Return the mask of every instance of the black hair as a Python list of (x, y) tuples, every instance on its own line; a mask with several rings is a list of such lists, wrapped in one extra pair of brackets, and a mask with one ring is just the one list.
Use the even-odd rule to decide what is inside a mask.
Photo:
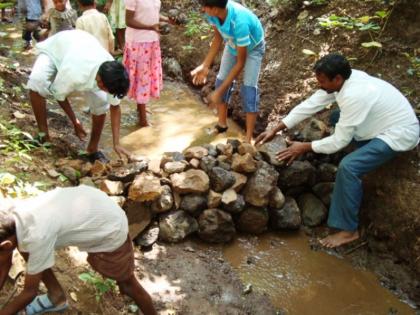
[(8, 238), (14, 235), (15, 235), (16, 231), (15, 226), (15, 222), (11, 211), (9, 209), (7, 210), (0, 210), (0, 242), (2, 242)]
[(115, 97), (122, 99), (127, 93), (130, 85), (129, 78), (128, 74), (125, 68), (120, 62), (116, 61), (107, 61), (102, 63), (98, 70), (98, 74), (107, 90), (111, 94)]
[(204, 6), (211, 7), (226, 8), (226, 7), (228, 0), (200, 0), (201, 5)]
[(79, 4), (81, 4), (83, 6), (93, 6), (95, 4), (95, 0), (78, 0)]
[(313, 69), (317, 74), (322, 73), (326, 75), (330, 80), (334, 79), (337, 75), (341, 75), (343, 78), (345, 80), (349, 78), (352, 72), (350, 65), (347, 59), (343, 56), (334, 52), (323, 57), (317, 61)]

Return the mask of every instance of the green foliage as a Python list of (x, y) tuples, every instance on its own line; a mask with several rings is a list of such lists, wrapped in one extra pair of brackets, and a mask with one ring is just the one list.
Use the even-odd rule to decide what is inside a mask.
[(83, 273), (79, 275), (79, 279), (93, 287), (95, 291), (95, 295), (96, 301), (100, 301), (103, 295), (109, 292), (114, 292), (116, 288), (116, 281), (107, 278), (105, 279), (103, 278), (99, 275), (92, 272), (86, 272), (88, 273)]
[(308, 2), (308, 5), (315, 6), (319, 6), (327, 4), (329, 0), (309, 0), (305, 2)]
[(332, 13), (332, 15), (325, 17), (318, 18), (318, 22), (321, 27), (328, 29), (340, 28), (344, 28), (350, 30), (355, 29), (361, 31), (376, 31), (380, 30), (380, 26), (378, 23), (370, 21), (375, 17), (365, 16), (359, 18), (355, 18), (344, 16), (338, 16)]
[(48, 184), (41, 182), (36, 182), (30, 183), (25, 180), (25, 174), (20, 174), (16, 175), (16, 176), (8, 172), (0, 172), (0, 190), (7, 196), (15, 198), (24, 198), (38, 195), (42, 190), (48, 186)]
[(420, 57), (413, 55), (407, 54), (409, 53), (404, 53), (405, 57), (406, 56), (410, 63), (410, 67), (407, 69), (407, 73), (411, 76), (418, 76), (416, 77), (420, 78)]
[(188, 21), (186, 25), (186, 29), (184, 33), (187, 37), (200, 36), (207, 35), (211, 30), (211, 26), (207, 23), (203, 19), (202, 15), (196, 12), (191, 12), (188, 17)]

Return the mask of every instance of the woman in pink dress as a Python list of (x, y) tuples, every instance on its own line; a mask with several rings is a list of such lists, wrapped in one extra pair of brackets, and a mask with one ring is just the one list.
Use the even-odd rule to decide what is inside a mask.
[(161, 90), (163, 86), (162, 73), (161, 52), (159, 38), (159, 21), (168, 22), (169, 19), (160, 15), (161, 0), (125, 0), (126, 10), (126, 23), (127, 27), (125, 36), (126, 42), (124, 52), (123, 62), (129, 74), (130, 80), (130, 88), (127, 96), (137, 102), (138, 120), (140, 127), (149, 126), (146, 115), (146, 105), (151, 98), (159, 98)]

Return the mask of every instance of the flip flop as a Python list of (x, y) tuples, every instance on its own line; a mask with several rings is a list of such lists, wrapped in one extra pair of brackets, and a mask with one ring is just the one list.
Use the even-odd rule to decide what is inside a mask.
[(96, 160), (98, 160), (103, 163), (108, 163), (109, 161), (109, 159), (100, 151), (98, 151), (87, 155), (88, 160), (93, 164)]
[(61, 312), (67, 309), (68, 308), (68, 304), (66, 301), (65, 303), (58, 306), (54, 306), (50, 300), (47, 294), (42, 294), (44, 295), (39, 295), (35, 297), (35, 298), (30, 304), (26, 306), (26, 314), (29, 315), (33, 315), (42, 314), (48, 312)]
[(214, 128), (217, 132), (218, 133), (223, 133), (227, 131), (228, 129), (227, 125), (226, 127), (219, 126), (221, 125), (216, 124), (214, 127)]

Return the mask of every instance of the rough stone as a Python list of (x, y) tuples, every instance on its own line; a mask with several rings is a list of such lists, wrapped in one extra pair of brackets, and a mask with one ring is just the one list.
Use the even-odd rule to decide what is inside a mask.
[(281, 191), (280, 188), (276, 187), (274, 187), (270, 194), (270, 198), (269, 205), (270, 208), (281, 209), (283, 206), (285, 202), (285, 197)]
[(130, 182), (134, 180), (135, 176), (148, 169), (148, 162), (142, 161), (144, 162), (140, 162), (130, 163), (124, 166), (113, 169), (112, 170), (108, 175), (108, 179), (114, 181), (120, 181), (124, 183)]
[(236, 232), (234, 224), (231, 215), (225, 212), (218, 209), (206, 209), (200, 216), (198, 220), (199, 228), (198, 234), (201, 239), (208, 242), (213, 243), (224, 243), (228, 242), (232, 240)]
[(335, 180), (336, 174), (338, 169), (336, 165), (328, 163), (324, 163), (319, 165), (317, 172), (317, 180), (320, 182), (334, 182)]
[(124, 190), (124, 185), (121, 181), (103, 180), (100, 185), (99, 188), (108, 195), (115, 196), (123, 194)]
[(162, 241), (173, 242), (177, 242), (181, 241), (191, 234), (198, 230), (198, 225), (196, 220), (185, 212), (186, 211), (179, 210), (162, 215), (159, 220), (159, 229), (160, 227), (159, 237)]
[(193, 158), (200, 159), (204, 158), (203, 157), (208, 155), (208, 151), (206, 148), (199, 146), (194, 146), (196, 147), (191, 147), (185, 150), (184, 154), (185, 158), (189, 160)]
[(199, 168), (200, 164), (200, 160), (194, 158), (192, 159), (191, 159), (189, 163), (192, 167), (196, 169)]
[(133, 182), (130, 186), (128, 196), (129, 199), (139, 201), (152, 201), (159, 197), (162, 192), (162, 187), (159, 178), (155, 177), (152, 173), (142, 173), (136, 176), (135, 180)]
[(263, 207), (269, 205), (270, 193), (277, 184), (279, 174), (278, 173), (273, 166), (265, 162), (259, 162), (259, 167), (256, 172), (252, 174), (244, 188), (243, 193), (246, 202), (257, 207)]
[(231, 187), (235, 182), (235, 177), (231, 172), (224, 169), (220, 167), (215, 167), (210, 170), (209, 174), (211, 187), (214, 191), (219, 192), (221, 192)]
[(220, 143), (216, 145), (216, 149), (219, 155), (224, 155), (228, 157), (229, 158), (232, 156), (233, 152), (233, 147), (230, 143), (224, 144)]
[(253, 234), (259, 234), (263, 232), (267, 229), (267, 225), (269, 220), (268, 209), (251, 206), (247, 206), (240, 214), (237, 222), (237, 226), (240, 231)]
[(215, 157), (211, 156), (206, 156), (202, 158), (200, 162), (200, 168), (207, 173), (210, 172), (211, 169), (217, 166), (217, 161)]
[(243, 154), (249, 153), (253, 158), (256, 155), (257, 151), (255, 147), (252, 144), (248, 143), (242, 143), (238, 148), (238, 153), (241, 155), (245, 155)]
[(203, 210), (207, 208), (207, 199), (205, 196), (196, 194), (188, 194), (183, 197), (181, 202), (180, 205), (180, 209), (187, 211), (190, 214), (194, 216), (198, 216), (201, 212)]
[(103, 175), (106, 174), (107, 170), (106, 164), (103, 163), (98, 160), (96, 160), (92, 166), (91, 171), (92, 178), (93, 177), (98, 177)]
[(207, 207), (210, 208), (218, 208), (221, 203), (222, 198), (222, 194), (216, 192), (212, 190), (209, 190), (208, 196), (207, 199)]
[(265, 159), (271, 164), (275, 166), (281, 166), (285, 165), (285, 161), (279, 161), (276, 156), (277, 153), (282, 150), (288, 147), (285, 140), (282, 136), (278, 135), (274, 137), (272, 141), (265, 143), (257, 148), (258, 152), (262, 154)]
[(313, 186), (316, 176), (316, 171), (309, 161), (294, 161), (291, 165), (285, 168), (280, 171), (280, 178), (279, 185), (282, 187), (287, 187), (303, 186), (307, 185), (309, 186)]
[(255, 161), (250, 153), (246, 153), (242, 155), (236, 153), (236, 154), (233, 155), (232, 168), (235, 171), (241, 173), (252, 173), (256, 171), (257, 167), (257, 162)]
[(159, 235), (159, 230), (160, 232), (159, 226), (151, 226), (145, 230), (139, 235), (138, 235), (134, 241), (136, 245), (143, 247), (149, 247), (153, 245), (157, 240)]
[(241, 141), (237, 139), (228, 139), (227, 142), (227, 144), (231, 145), (233, 150), (233, 153), (237, 153), (238, 151), (239, 146), (241, 145)]
[(202, 146), (208, 150), (208, 155), (212, 157), (217, 157), (217, 151), (215, 146), (211, 144), (206, 144)]
[(164, 166), (164, 171), (168, 174), (179, 173), (184, 171), (186, 167), (186, 166), (183, 162), (179, 161), (175, 161), (173, 162), (167, 162)]
[(317, 226), (324, 222), (328, 215), (328, 211), (324, 204), (314, 195), (310, 193), (305, 193), (298, 198), (298, 204), (302, 214), (302, 220), (305, 225), (312, 227)]
[[(170, 77), (177, 79), (182, 79), (182, 69), (179, 63), (175, 58), (169, 58), (163, 58), (162, 67), (163, 65), (164, 73)], [(169, 29), (162, 33), (169, 33), (170, 31), (170, 25), (166, 24)]]
[(59, 171), (71, 182), (74, 183), (76, 183), (80, 175), (80, 172), (73, 168), (73, 167), (66, 165), (59, 167)]
[(173, 186), (173, 190), (181, 194), (194, 193), (204, 193), (208, 191), (209, 187), (209, 177), (204, 171), (191, 169), (185, 172), (172, 174), (170, 177)]
[(313, 186), (312, 190), (317, 197), (328, 207), (330, 205), (333, 191), (334, 187), (334, 182), (327, 182), (323, 183), (319, 183)]
[(148, 170), (152, 172), (152, 173), (156, 175), (160, 175), (161, 171), (160, 164), (161, 166), (161, 159), (154, 159), (150, 161), (148, 166)]
[(237, 172), (232, 171), (231, 173), (233, 174), (235, 178), (235, 182), (233, 186), (232, 187), (236, 192), (240, 192), (243, 187), (244, 187), (247, 182), (248, 178), (244, 175)]
[[(222, 209), (232, 214), (240, 213), (243, 209), (244, 210), (246, 204), (243, 196), (238, 194), (235, 199), (235, 200), (229, 202), (225, 201), (222, 200)], [(230, 189), (226, 191), (230, 191), (232, 189)]]
[(162, 188), (162, 192), (160, 196), (155, 200), (153, 202), (151, 206), (151, 209), (156, 213), (160, 213), (165, 212), (171, 210), (174, 204), (174, 199), (171, 188), (167, 185), (163, 185)]
[(152, 213), (149, 207), (144, 203), (136, 201), (132, 201), (128, 200), (123, 207), (126, 213), (128, 221), (129, 227), (129, 234), (131, 239), (135, 239), (150, 223), (152, 218)]
[(270, 225), (274, 230), (290, 229), (292, 230), (299, 229), (302, 221), (300, 210), (294, 198), (287, 197), (285, 201), (284, 206), (280, 209), (270, 209)]
[(79, 185), (84, 185), (92, 187), (95, 187), (96, 189), (96, 186), (91, 177), (83, 177), (79, 179)]
[(315, 118), (311, 118), (307, 124), (304, 127), (301, 133), (304, 141), (312, 141), (319, 140), (326, 136), (328, 131), (328, 127), (321, 121)]

